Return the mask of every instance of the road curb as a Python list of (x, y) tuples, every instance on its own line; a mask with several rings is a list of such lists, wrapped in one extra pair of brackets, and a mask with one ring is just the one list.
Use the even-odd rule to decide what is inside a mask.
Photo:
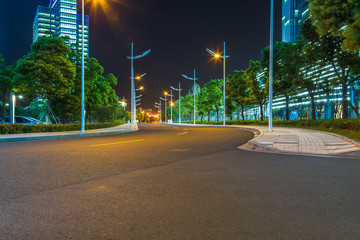
[[(73, 134), (68, 132), (66, 133), (68, 134), (51, 135), (45, 136), (31, 136), (25, 137), (27, 136), (21, 137), (5, 138), (1, 139), (0, 137), (0, 143), (5, 142), (29, 141), (34, 140), (42, 140), (59, 139), (72, 138), (87, 137), (92, 136), (109, 135), (129, 132), (138, 131), (138, 126), (136, 125), (135, 127), (131, 127), (126, 129), (122, 129), (114, 131), (104, 132), (82, 133), (78, 132)], [(104, 129), (97, 129), (100, 130), (106, 130)], [(60, 132), (55, 132), (58, 133)]]

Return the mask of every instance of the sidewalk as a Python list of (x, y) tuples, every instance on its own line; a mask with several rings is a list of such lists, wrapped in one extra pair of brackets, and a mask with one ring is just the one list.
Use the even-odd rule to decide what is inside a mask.
[(136, 125), (132, 127), (128, 124), (124, 124), (116, 127), (100, 129), (86, 130), (86, 133), (82, 133), (79, 131), (56, 132), (31, 133), (15, 134), (8, 134), (0, 135), (0, 142), (12, 142), (17, 141), (38, 140), (56, 139), (61, 138), (71, 138), (78, 137), (93, 136), (109, 134), (114, 134), (121, 133), (130, 132), (138, 130), (138, 126)]
[[(246, 144), (239, 147), (240, 149), (258, 151), (263, 151), (281, 153), (302, 154), (335, 156), (352, 157), (356, 157), (360, 158), (360, 143), (356, 141), (343, 136), (331, 133), (313, 130), (298, 128), (277, 127), (273, 127), (273, 132), (268, 132), (268, 126), (236, 125), (228, 125), (227, 128), (238, 128), (254, 132), (256, 136)], [(198, 127), (223, 127), (218, 125), (195, 125)], [(185, 125), (190, 127), (190, 124)]]
[(333, 156), (360, 157), (360, 143), (343, 136), (331, 133), (313, 130), (297, 128), (274, 127), (272, 132), (268, 132), (268, 127), (256, 127), (256, 129), (260, 130), (260, 135), (249, 141), (249, 146), (254, 150), (266, 150), (276, 152), (302, 154), (326, 155)]

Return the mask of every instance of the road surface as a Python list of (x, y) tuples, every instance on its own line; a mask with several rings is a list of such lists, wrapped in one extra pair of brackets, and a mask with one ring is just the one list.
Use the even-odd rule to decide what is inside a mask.
[(305, 156), (254, 152), (236, 149), (253, 137), (253, 133), (234, 129), (178, 127), (153, 125), (142, 125), (137, 132), (105, 136), (44, 141), (31, 141), (0, 144), (0, 239), (162, 239), (215, 239), (360, 239), (360, 161), (356, 159)]

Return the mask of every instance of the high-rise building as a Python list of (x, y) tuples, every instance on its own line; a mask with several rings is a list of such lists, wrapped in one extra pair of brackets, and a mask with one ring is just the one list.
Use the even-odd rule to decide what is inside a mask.
[[(49, 7), (42, 6), (38, 6), (36, 14), (34, 19), (33, 26), (33, 42), (37, 41), (38, 38), (42, 36), (48, 36), (52, 34), (62, 37), (68, 37), (69, 39), (68, 43), (71, 48), (77, 47), (81, 50), (82, 38), (82, 15), (77, 13), (77, 0), (51, 0), (49, 6)], [(85, 55), (89, 56), (89, 17), (85, 15), (84, 38), (84, 49)]]
[(309, 11), (308, 4), (307, 0), (282, 0), (282, 41), (287, 42), (295, 42), (298, 38), (301, 24), (303, 21), (308, 15)]

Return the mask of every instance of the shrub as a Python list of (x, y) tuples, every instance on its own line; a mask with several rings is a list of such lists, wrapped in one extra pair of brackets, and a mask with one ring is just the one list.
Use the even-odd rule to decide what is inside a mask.
[[(6, 134), (27, 133), (50, 132), (73, 131), (78, 131), (82, 128), (80, 124), (60, 124), (46, 125), (42, 124), (36, 125), (31, 125), (9, 124), (0, 124), (0, 134)], [(106, 128), (118, 126), (123, 124), (126, 122), (118, 121), (120, 122), (100, 123), (89, 123), (85, 125), (85, 129), (89, 130), (92, 129)]]

